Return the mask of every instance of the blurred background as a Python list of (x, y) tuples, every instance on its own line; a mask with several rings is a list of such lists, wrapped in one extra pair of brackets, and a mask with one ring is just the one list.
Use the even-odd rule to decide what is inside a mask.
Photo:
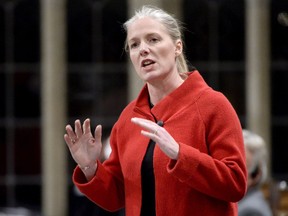
[[(72, 124), (77, 119), (91, 118), (93, 130), (98, 123), (103, 125), (103, 138), (107, 139), (111, 129), (125, 105), (137, 95), (142, 83), (135, 78), (135, 74), (123, 49), (125, 34), (121, 26), (136, 8), (144, 4), (156, 5), (174, 14), (184, 23), (186, 54), (190, 63), (198, 69), (210, 86), (226, 95), (236, 110), (243, 127), (251, 129), (265, 137), (269, 151), (269, 180), (263, 189), (268, 200), (276, 215), (288, 215), (288, 67), (288, 0), (282, 0), (162, 0), (156, 1), (124, 0), (0, 0), (0, 184), (0, 211), (17, 215), (46, 215), (50, 216), (79, 215), (111, 215), (97, 207), (76, 191), (71, 182), (71, 177), (75, 164), (69, 154), (63, 139), (65, 124)], [(120, 212), (113, 215), (124, 214)]]

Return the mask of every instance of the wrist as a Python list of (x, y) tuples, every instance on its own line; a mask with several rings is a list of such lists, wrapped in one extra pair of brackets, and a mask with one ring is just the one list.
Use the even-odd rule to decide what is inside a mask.
[(94, 162), (90, 164), (85, 166), (82, 166), (78, 164), (78, 166), (82, 171), (86, 177), (87, 181), (90, 181), (94, 176), (96, 172), (97, 168), (97, 162)]
[(79, 168), (83, 171), (85, 171), (91, 168), (91, 165), (82, 166), (78, 164)]

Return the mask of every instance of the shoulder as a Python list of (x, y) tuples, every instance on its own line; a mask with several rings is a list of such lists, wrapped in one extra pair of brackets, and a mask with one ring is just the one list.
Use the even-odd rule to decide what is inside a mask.
[(239, 203), (238, 208), (239, 212), (239, 216), (246, 216), (250, 215), (261, 216), (272, 216), (271, 210), (268, 204), (262, 194), (261, 191), (255, 191), (251, 193), (247, 193), (247, 194)]
[(229, 100), (222, 92), (215, 90), (211, 88), (208, 88), (200, 94), (198, 99), (198, 103), (202, 103), (206, 105), (209, 104), (211, 105), (209, 106), (231, 106), (231, 104)]
[(222, 118), (220, 117), (229, 118), (233, 118), (237, 116), (237, 115), (236, 111), (231, 103), (226, 96), (222, 93), (214, 90), (210, 88), (202, 92), (202, 93), (196, 101), (197, 105), (197, 106), (202, 117), (213, 118), (213, 117)]

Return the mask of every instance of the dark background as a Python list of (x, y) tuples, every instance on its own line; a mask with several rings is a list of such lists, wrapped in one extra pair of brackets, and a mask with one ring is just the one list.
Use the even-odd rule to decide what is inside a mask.
[[(39, 211), (41, 203), (41, 152), (40, 59), (40, 2), (36, 0), (1, 0), (0, 5), (0, 96), (1, 100), (0, 111), (0, 207), (11, 206), (22, 206)], [(127, 2), (123, 0), (112, 1), (69, 0), (67, 6), (68, 100), (68, 109), (67, 114), (70, 124), (77, 118), (83, 119), (87, 117), (91, 117), (93, 126), (100, 122), (104, 129), (104, 138), (109, 135), (110, 130), (124, 106), (128, 103), (127, 88), (127, 57), (123, 50), (125, 35), (120, 25), (127, 19)], [(223, 92), (234, 106), (244, 128), (246, 115), (245, 108), (245, 0), (184, 0), (182, 5), (183, 11), (183, 20), (186, 28), (185, 35), (186, 53), (190, 63), (196, 67), (212, 87)], [(288, 12), (288, 0), (273, 0), (270, 4), (270, 21), (271, 69), (270, 67), (272, 114), (271, 124), (272, 140), (272, 177), (276, 180), (288, 180), (288, 102), (288, 27), (280, 24), (277, 19), (278, 14), (284, 11)], [(74, 204), (82, 201), (92, 216), (99, 210), (87, 200), (76, 195), (70, 181), (70, 216), (84, 210)], [(70, 157), (69, 171), (71, 174), (75, 165)]]

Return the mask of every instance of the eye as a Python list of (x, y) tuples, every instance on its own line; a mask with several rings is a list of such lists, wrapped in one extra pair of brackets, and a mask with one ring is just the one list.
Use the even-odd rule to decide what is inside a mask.
[(152, 43), (156, 43), (160, 40), (158, 38), (154, 37), (153, 37), (149, 39), (149, 42)]
[(130, 44), (129, 47), (130, 51), (132, 49), (137, 48), (138, 44), (139, 43), (134, 42)]

